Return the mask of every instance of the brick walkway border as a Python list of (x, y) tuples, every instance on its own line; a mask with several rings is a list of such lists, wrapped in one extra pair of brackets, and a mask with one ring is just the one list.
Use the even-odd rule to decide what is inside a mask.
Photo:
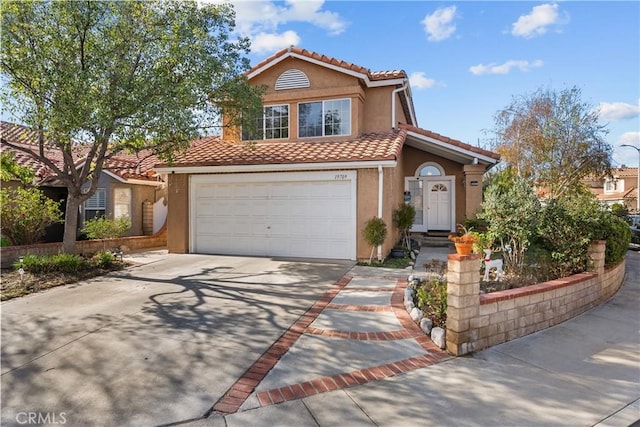
[[(256, 394), (260, 407), (302, 398), (325, 392), (349, 387), (390, 377), (434, 364), (451, 357), (435, 345), (412, 320), (406, 310), (403, 303), (404, 290), (408, 281), (389, 278), (397, 281), (391, 299), (391, 307), (346, 305), (332, 304), (333, 298), (351, 282), (352, 276), (344, 276), (284, 333), (230, 388), (213, 406), (204, 416), (208, 417), (214, 412), (223, 415), (236, 413), (268, 373), (300, 337), (304, 333), (348, 339), (367, 340), (394, 340), (412, 338), (426, 350), (428, 354), (328, 377), (321, 377), (305, 382), (260, 392)], [(393, 311), (405, 330), (369, 333), (328, 330), (310, 327), (321, 312), (327, 308), (332, 309), (383, 312)], [(372, 290), (361, 288), (352, 290)]]

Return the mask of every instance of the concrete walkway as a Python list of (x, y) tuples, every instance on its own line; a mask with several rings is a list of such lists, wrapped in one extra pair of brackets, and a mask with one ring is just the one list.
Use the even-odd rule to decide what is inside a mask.
[[(466, 357), (452, 358), (441, 352), (414, 326), (397, 300), (407, 271), (378, 271), (356, 267), (315, 305), (240, 378), (216, 404), (207, 418), (190, 422), (190, 426), (409, 426), (428, 425), (451, 426), (528, 426), (551, 425), (584, 426), (629, 426), (640, 419), (640, 253), (628, 252), (626, 282), (615, 297), (598, 307), (565, 323)], [(418, 256), (417, 267), (434, 258), (443, 259), (449, 252), (449, 248), (432, 248)]]

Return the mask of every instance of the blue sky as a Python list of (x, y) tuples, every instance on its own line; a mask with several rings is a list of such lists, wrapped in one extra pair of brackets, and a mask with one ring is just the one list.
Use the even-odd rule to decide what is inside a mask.
[(372, 1), (257, 1), (235, 0), (237, 32), (252, 39), (251, 62), (255, 64), (282, 48), (293, 45), (350, 62), (377, 71), (404, 69), (410, 77), (418, 126), (475, 145), (487, 147), (487, 131), (493, 127), (493, 115), (508, 104), (513, 96), (529, 94), (541, 88), (558, 91), (575, 86), (581, 89), (583, 101), (600, 109), (602, 123), (608, 123), (607, 141), (614, 146), (614, 165), (638, 166), (638, 152), (631, 148), (619, 148), (622, 143), (640, 147), (640, 1), (611, 2), (576, 1), (542, 2), (512, 1), (508, 2)]

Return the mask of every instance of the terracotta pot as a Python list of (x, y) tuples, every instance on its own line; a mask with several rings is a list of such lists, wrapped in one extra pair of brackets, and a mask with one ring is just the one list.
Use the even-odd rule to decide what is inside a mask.
[(471, 254), (473, 245), (473, 243), (455, 243), (456, 251), (459, 254), (463, 255), (467, 255)]

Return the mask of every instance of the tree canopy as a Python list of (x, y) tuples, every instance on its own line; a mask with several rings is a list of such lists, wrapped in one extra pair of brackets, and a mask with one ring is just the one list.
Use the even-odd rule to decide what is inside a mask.
[(549, 198), (559, 197), (570, 191), (585, 177), (590, 175), (601, 176), (609, 172), (611, 167), (612, 146), (606, 142), (605, 137), (608, 132), (606, 126), (598, 123), (598, 110), (581, 100), (581, 90), (574, 87), (558, 91), (547, 89), (540, 89), (533, 93), (514, 97), (509, 105), (495, 115), (495, 132), (496, 136), (495, 149), (515, 172), (519, 176), (547, 189)]
[[(193, 138), (220, 126), (221, 115), (225, 116), (225, 123), (233, 127), (242, 119), (241, 110), (247, 111), (246, 117), (261, 109), (261, 88), (251, 87), (243, 74), (249, 67), (247, 39), (231, 39), (235, 15), (230, 4), (203, 5), (193, 1), (12, 1), (2, 0), (1, 71), (5, 83), (2, 95), (3, 104), (21, 123), (40, 130), (40, 150), (12, 146), (18, 150), (26, 152), (49, 167), (68, 190), (64, 240), (65, 251), (73, 251), (79, 206), (95, 192), (99, 176), (107, 159), (120, 152), (137, 152), (145, 148), (161, 158), (170, 161), (177, 150), (185, 149)], [(60, 167), (44, 156), (42, 147), (46, 138), (63, 151), (64, 166)], [(79, 164), (73, 149), (78, 144), (86, 145), (85, 156)]]

